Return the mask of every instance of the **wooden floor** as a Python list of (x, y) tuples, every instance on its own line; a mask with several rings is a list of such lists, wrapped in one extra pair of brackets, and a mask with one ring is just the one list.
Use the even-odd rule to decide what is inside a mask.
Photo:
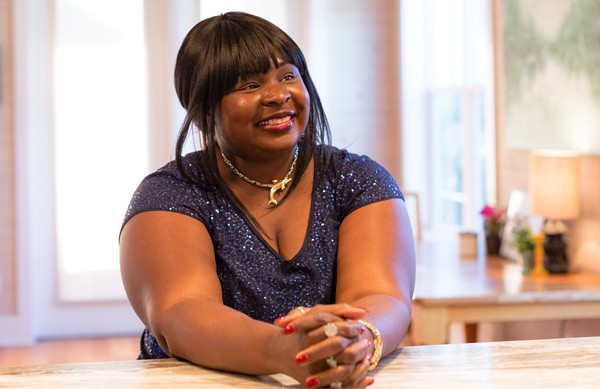
[(96, 362), (122, 360), (135, 360), (139, 351), (139, 336), (132, 337), (119, 337), (41, 341), (32, 346), (18, 347), (0, 348), (0, 366), (12, 366), (59, 363)]

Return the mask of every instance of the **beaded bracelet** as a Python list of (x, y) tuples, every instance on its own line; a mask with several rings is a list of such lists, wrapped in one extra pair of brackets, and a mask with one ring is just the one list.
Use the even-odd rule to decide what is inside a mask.
[(371, 333), (373, 338), (374, 350), (371, 361), (371, 363), (368, 369), (370, 371), (375, 369), (382, 355), (383, 343), (380, 333), (371, 323), (361, 320), (358, 321), (367, 328)]

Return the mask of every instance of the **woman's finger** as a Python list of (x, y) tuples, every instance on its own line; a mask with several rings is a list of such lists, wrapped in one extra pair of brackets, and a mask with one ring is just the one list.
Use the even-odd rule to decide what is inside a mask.
[[(353, 343), (354, 343), (359, 339), (355, 338), (349, 338), (338, 336), (336, 336), (311, 345), (308, 347), (298, 352), (296, 356), (296, 361), (301, 364), (312, 364), (323, 361), (332, 356), (337, 355)], [(352, 358), (346, 357), (347, 361)]]
[(367, 377), (368, 369), (370, 362), (369, 358), (365, 356), (360, 362), (355, 364), (355, 367), (350, 376), (344, 380), (342, 382), (343, 387), (348, 387), (352, 388), (359, 387), (365, 387), (372, 384), (374, 380), (370, 377)]
[(307, 387), (315, 387), (348, 388), (365, 388), (374, 383), (374, 378), (367, 376), (369, 364), (367, 358), (365, 358), (356, 364), (338, 364), (336, 367), (328, 369), (312, 375), (308, 377), (305, 383)]
[(305, 383), (307, 387), (328, 387), (337, 388), (348, 387), (343, 383), (351, 377), (355, 367), (354, 365), (338, 365), (337, 367), (324, 370), (318, 373), (312, 375), (307, 378)]
[[(347, 320), (328, 312), (321, 312), (317, 313), (312, 311), (296, 319), (284, 327), (284, 332), (287, 333), (295, 331), (299, 331), (307, 333), (311, 341), (314, 342), (323, 340), (327, 336), (325, 330), (328, 323), (334, 323), (337, 327), (337, 335), (348, 337), (357, 337), (365, 331), (364, 325), (352, 320)], [(293, 331), (286, 331), (290, 329)], [(291, 326), (291, 328), (286, 327)]]
[(308, 307), (300, 306), (293, 309), (285, 315), (280, 317), (275, 320), (273, 324), (284, 328), (297, 319), (303, 316), (312, 309)]
[(342, 388), (365, 388), (373, 383), (374, 379), (367, 376), (369, 363), (366, 358), (357, 364), (339, 364), (335, 367), (313, 375), (307, 378), (306, 385), (310, 387), (321, 386), (321, 387)]
[[(360, 323), (355, 321), (341, 320), (328, 322), (314, 329), (307, 332), (307, 343), (311, 345), (331, 337), (338, 336), (349, 338), (357, 338), (365, 332), (365, 327)], [(299, 323), (299, 330), (304, 329), (304, 325), (309, 326), (311, 323)]]
[(348, 304), (331, 304), (329, 305), (317, 305), (313, 307), (299, 307), (295, 308), (283, 316), (275, 320), (274, 324), (283, 328), (284, 328), (295, 321), (309, 314), (318, 314), (325, 313), (336, 316), (340, 319), (348, 319), (357, 320), (364, 317), (369, 312), (364, 308), (351, 306)]
[(276, 318), (273, 324), (278, 326), (283, 327), (287, 326), (288, 324), (309, 312), (311, 308), (303, 306), (299, 306), (289, 311), (286, 315)]
[(301, 364), (314, 364), (320, 362), (325, 361), (329, 368), (334, 368), (341, 364), (348, 365), (358, 363), (367, 357), (370, 349), (370, 345), (367, 339), (356, 337), (346, 337), (338, 335), (334, 335), (319, 341), (312, 344), (307, 341), (308, 347), (302, 350), (296, 354), (296, 361)]
[(369, 360), (370, 342), (366, 339), (360, 339), (362, 340), (352, 343), (342, 351), (335, 356), (337, 364), (354, 364), (359, 363), (364, 360)]

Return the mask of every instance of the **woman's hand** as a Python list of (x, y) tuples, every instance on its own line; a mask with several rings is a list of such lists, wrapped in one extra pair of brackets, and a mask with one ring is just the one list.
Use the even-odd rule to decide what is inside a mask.
[[(313, 307), (298, 307), (293, 309), (286, 315), (276, 319), (274, 324), (283, 328), (284, 328), (298, 319), (303, 317), (309, 313), (312, 315), (321, 313), (330, 314), (338, 317), (337, 320), (341, 320), (348, 319), (357, 320), (365, 317), (368, 312), (367, 308), (355, 307), (348, 304), (332, 304), (328, 305), (317, 305)], [(321, 323), (325, 324), (326, 322)]]
[(366, 309), (353, 307), (346, 304), (336, 304), (332, 305), (319, 305), (312, 308), (299, 307), (293, 310), (285, 316), (276, 320), (275, 324), (283, 328), (284, 335), (293, 333), (298, 336), (300, 350), (296, 355), (296, 364), (309, 366), (309, 374), (305, 381), (306, 387), (366, 387), (372, 383), (373, 379), (366, 376), (369, 366), (371, 345), (367, 338), (361, 335), (365, 332), (365, 327), (356, 320), (364, 317), (367, 313)]

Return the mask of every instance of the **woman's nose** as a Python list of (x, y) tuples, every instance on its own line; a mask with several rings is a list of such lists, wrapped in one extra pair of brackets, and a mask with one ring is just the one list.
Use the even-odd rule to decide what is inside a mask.
[(281, 84), (273, 83), (268, 85), (265, 89), (265, 93), (263, 97), (263, 103), (268, 105), (271, 104), (278, 104), (278, 105), (286, 103), (291, 97), (291, 95), (288, 90), (286, 86)]

